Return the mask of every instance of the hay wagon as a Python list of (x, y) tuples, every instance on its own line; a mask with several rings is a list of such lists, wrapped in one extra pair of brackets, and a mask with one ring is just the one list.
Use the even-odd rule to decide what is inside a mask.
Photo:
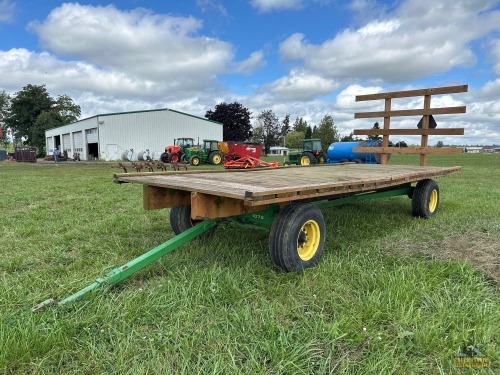
[[(327, 234), (321, 209), (372, 199), (406, 195), (411, 199), (411, 211), (414, 216), (426, 219), (435, 215), (439, 206), (440, 195), (438, 183), (433, 179), (461, 171), (459, 167), (437, 167), (425, 165), (425, 153), (437, 153), (427, 147), (427, 135), (432, 134), (463, 134), (463, 129), (429, 129), (429, 117), (434, 113), (444, 113), (446, 109), (430, 109), (430, 94), (454, 92), (463, 92), (465, 86), (450, 88), (417, 90), (426, 96), (424, 111), (412, 111), (411, 114), (423, 114), (424, 126), (420, 129), (412, 129), (412, 134), (423, 135), (422, 147), (404, 151), (421, 155), (421, 166), (349, 163), (236, 170), (123, 173), (114, 175), (114, 182), (139, 184), (143, 186), (143, 205), (146, 210), (169, 209), (170, 223), (175, 236), (164, 243), (120, 267), (114, 269), (85, 288), (57, 303), (65, 304), (103, 285), (113, 285), (195, 238), (213, 235), (216, 226), (225, 221), (261, 227), (269, 231), (269, 251), (272, 262), (283, 271), (299, 271), (316, 265), (320, 259)], [(382, 98), (386, 99), (386, 111), (383, 118), (399, 115), (390, 110), (390, 94), (404, 98), (404, 92), (377, 94), (375, 99)], [(401, 129), (389, 129), (388, 119), (383, 129), (377, 130), (383, 132), (383, 144), (388, 143), (388, 135), (397, 133)], [(36, 311), (56, 301), (49, 299), (34, 307)], [(388, 153), (396, 151), (384, 146), (377, 150), (387, 157)], [(449, 111), (462, 111), (461, 107)], [(447, 150), (453, 154), (458, 150)]]

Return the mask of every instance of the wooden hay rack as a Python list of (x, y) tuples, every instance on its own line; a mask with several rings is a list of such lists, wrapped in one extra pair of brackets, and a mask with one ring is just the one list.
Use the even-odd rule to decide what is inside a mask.
[[(384, 111), (368, 112), (357, 112), (354, 116), (355, 119), (367, 118), (378, 118), (383, 117), (384, 120), (382, 129), (357, 129), (353, 131), (354, 135), (382, 136), (382, 146), (369, 148), (357, 147), (352, 151), (359, 152), (373, 152), (381, 154), (381, 164), (387, 164), (389, 154), (397, 153), (406, 154), (420, 154), (420, 166), (426, 166), (426, 154), (456, 154), (463, 153), (463, 148), (437, 148), (428, 146), (428, 139), (429, 135), (464, 135), (464, 128), (430, 128), (429, 123), (432, 115), (453, 114), (466, 113), (466, 106), (435, 108), (431, 108), (431, 95), (437, 95), (468, 92), (468, 85), (462, 85), (460, 86), (454, 86), (412, 90), (381, 93), (356, 96), (356, 101), (384, 100), (385, 104)], [(421, 141), (420, 147), (407, 147), (403, 148), (393, 147), (389, 147), (389, 137), (392, 135), (421, 135)], [(403, 128), (399, 129), (390, 128), (390, 123), (391, 117), (400, 117), (402, 116), (422, 116), (422, 127), (414, 129)], [(392, 99), (412, 97), (424, 96), (423, 108), (419, 109), (391, 110)]]

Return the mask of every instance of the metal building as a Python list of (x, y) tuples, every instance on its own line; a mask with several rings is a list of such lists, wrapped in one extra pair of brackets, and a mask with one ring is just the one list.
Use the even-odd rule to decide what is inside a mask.
[(202, 143), (203, 139), (223, 140), (223, 124), (204, 118), (169, 109), (158, 109), (156, 110), (149, 110), (96, 115), (64, 126), (50, 129), (45, 132), (47, 154), (51, 156), (56, 146), (62, 154), (67, 152), (68, 158), (79, 158), (83, 160), (119, 160), (125, 158), (132, 160), (141, 159), (141, 155), (148, 155), (154, 159), (159, 159), (159, 156), (167, 145), (173, 144), (174, 138), (189, 137), (194, 139), (196, 143)]

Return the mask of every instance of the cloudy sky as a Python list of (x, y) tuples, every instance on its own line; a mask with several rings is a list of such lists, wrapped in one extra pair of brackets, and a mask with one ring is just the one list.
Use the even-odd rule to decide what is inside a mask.
[[(29, 0), (0, 0), (0, 89), (14, 95), (28, 84), (45, 85), (51, 96), (67, 94), (82, 107), (82, 118), (105, 113), (160, 108), (169, 108), (200, 116), (220, 102), (239, 102), (251, 110), (254, 118), (263, 110), (272, 109), (281, 120), (288, 113), (292, 121), (302, 116), (312, 125), (317, 124), (324, 115), (331, 114), (342, 135), (358, 128), (371, 128), (376, 119), (354, 120), (354, 112), (383, 109), (383, 101), (355, 103), (355, 95), (400, 90), (469, 84), (469, 93), (433, 96), (432, 107), (467, 105), (467, 114), (435, 116), (439, 127), (465, 127), (465, 137), (431, 137), (430, 144), (441, 141), (457, 144), (500, 144), (500, 0), (402, 0), (396, 1), (354, 0), (130, 0), (73, 2)], [(393, 109), (422, 107), (422, 99), (394, 100)], [(394, 125), (414, 127), (420, 118), (406, 117)], [(393, 140), (419, 143), (419, 138), (394, 136)]]

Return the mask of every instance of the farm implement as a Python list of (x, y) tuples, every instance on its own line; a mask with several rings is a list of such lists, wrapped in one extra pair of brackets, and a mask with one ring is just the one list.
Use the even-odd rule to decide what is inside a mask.
[[(145, 210), (169, 209), (171, 227), (175, 236), (139, 257), (109, 272), (81, 290), (58, 302), (53, 299), (46, 300), (33, 308), (35, 312), (50, 304), (62, 305), (75, 300), (100, 287), (113, 285), (132, 275), (168, 253), (196, 238), (202, 239), (215, 234), (215, 227), (225, 222), (230, 222), (262, 229), (269, 231), (269, 255), (274, 265), (285, 272), (300, 271), (314, 266), (318, 263), (323, 252), (326, 235), (325, 224), (321, 210), (345, 204), (396, 196), (408, 196), (411, 200), (411, 212), (413, 216), (426, 219), (431, 218), (437, 213), (440, 200), (440, 190), (434, 178), (459, 172), (461, 167), (440, 167), (426, 166), (426, 154), (431, 153), (459, 153), (460, 149), (427, 148), (428, 134), (455, 135), (463, 134), (463, 129), (437, 129), (429, 127), (429, 116), (433, 114), (464, 113), (466, 107), (430, 108), (430, 95), (467, 91), (467, 85), (357, 96), (355, 100), (385, 99), (385, 111), (354, 114), (358, 118), (384, 116), (384, 129), (368, 130), (355, 130), (353, 134), (383, 134), (382, 147), (354, 147), (352, 152), (381, 154), (380, 164), (356, 163), (340, 164), (322, 164), (276, 168), (256, 168), (213, 171), (182, 171), (174, 172), (119, 174), (113, 175), (116, 183), (130, 183), (143, 185), (143, 205)], [(388, 147), (389, 136), (395, 134), (422, 135), (422, 147), (410, 147), (399, 150)], [(424, 95), (424, 110), (391, 111), (391, 99)], [(389, 129), (390, 116), (423, 115), (422, 128), (414, 129)], [(246, 156), (258, 159), (261, 151), (247, 144), (220, 146), (225, 156), (224, 164), (242, 157), (238, 149), (245, 147)], [(386, 165), (391, 153), (407, 153), (420, 154), (420, 166)]]
[(299, 271), (316, 265), (320, 259), (326, 238), (325, 225), (321, 209), (373, 199), (404, 195), (412, 198), (412, 212), (415, 217), (430, 218), (437, 213), (439, 202), (439, 187), (431, 178), (458, 172), (460, 167), (432, 167), (355, 164), (322, 164), (324, 165), (236, 170), (156, 173), (116, 174), (113, 179), (118, 183), (134, 183), (143, 185), (143, 203), (146, 210), (170, 208), (170, 223), (175, 236), (139, 257), (111, 271), (76, 293), (58, 302), (50, 299), (34, 307), (35, 311), (51, 304), (62, 305), (75, 300), (96, 289), (118, 283), (167, 254), (197, 237), (211, 236), (219, 223), (230, 222), (269, 230), (269, 251), (272, 262), (285, 272)]
[(227, 169), (244, 169), (264, 167), (271, 168), (276, 168), (280, 164), (277, 162), (267, 162), (259, 159), (262, 151), (262, 145), (258, 144), (229, 142), (219, 142), (219, 146), (224, 156), (224, 167)]

